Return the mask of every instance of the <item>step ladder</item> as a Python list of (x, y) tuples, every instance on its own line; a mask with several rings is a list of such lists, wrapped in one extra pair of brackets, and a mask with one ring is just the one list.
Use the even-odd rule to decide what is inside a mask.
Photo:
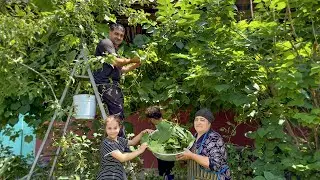
[[(88, 56), (89, 52), (86, 46), (87, 45), (83, 45), (82, 49), (76, 60), (76, 63), (73, 68), (61, 97), (59, 101), (59, 106), (61, 107), (68, 91), (74, 79), (84, 79), (89, 80), (93, 88), (96, 99), (103, 119), (107, 119), (107, 115), (105, 110), (93, 76), (89, 65), (85, 65), (87, 66), (82, 69), (82, 74), (77, 76), (76, 71), (82, 62), (88, 62)], [(36, 165), (43, 150), (54, 123), (59, 111), (60, 110), (56, 109), (51, 119), (45, 135), (31, 167), (29, 174), (22, 178), (23, 179), (30, 180), (34, 172)], [(53, 179), (53, 174), (61, 148), (60, 145), (56, 150), (54, 155), (54, 159), (50, 170), (48, 179), (50, 180)], [(73, 104), (69, 107), (68, 116), (65, 125), (63, 129), (62, 136), (66, 134), (67, 129), (70, 122), (73, 111)], [(136, 176), (134, 171), (130, 162), (128, 163), (129, 167), (131, 176), (133, 180), (136, 180)], [(74, 94), (78, 94), (81, 85), (81, 81), (79, 81)]]

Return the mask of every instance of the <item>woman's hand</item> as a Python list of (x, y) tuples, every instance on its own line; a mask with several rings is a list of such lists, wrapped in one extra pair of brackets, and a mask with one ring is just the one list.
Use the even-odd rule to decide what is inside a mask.
[(188, 149), (185, 148), (183, 153), (176, 156), (176, 159), (179, 160), (187, 160), (192, 159), (192, 155), (195, 153), (193, 153)]
[(133, 63), (139, 63), (140, 65), (141, 61), (140, 58), (136, 56), (137, 57), (132, 58), (131, 61)]
[(150, 129), (146, 129), (141, 132), (142, 134), (149, 133), (149, 134), (153, 132), (155, 130)]
[(142, 63), (141, 61), (139, 62), (137, 62), (136, 65), (138, 67), (140, 67)]

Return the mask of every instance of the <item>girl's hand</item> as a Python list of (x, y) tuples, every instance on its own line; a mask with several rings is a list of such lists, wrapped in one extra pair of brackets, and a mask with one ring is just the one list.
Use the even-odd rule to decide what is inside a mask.
[(182, 154), (178, 154), (176, 157), (177, 160), (187, 160), (191, 159), (191, 158), (193, 154), (190, 150), (185, 148), (183, 153)]
[(144, 152), (148, 146), (147, 143), (144, 143), (140, 145), (139, 150), (142, 150), (140, 151)]

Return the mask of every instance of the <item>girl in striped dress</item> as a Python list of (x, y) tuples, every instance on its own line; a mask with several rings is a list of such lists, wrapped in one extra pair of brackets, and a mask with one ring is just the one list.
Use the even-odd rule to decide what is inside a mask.
[(147, 144), (143, 144), (135, 151), (129, 153), (125, 153), (124, 150), (127, 146), (137, 145), (141, 138), (144, 133), (150, 133), (154, 130), (146, 129), (141, 132), (131, 140), (126, 139), (118, 136), (121, 128), (121, 120), (118, 116), (110, 115), (106, 120), (106, 124), (105, 129), (107, 137), (102, 141), (100, 149), (101, 164), (99, 174), (98, 172), (97, 180), (126, 180), (127, 178), (122, 162), (125, 162), (133, 159), (143, 153), (147, 147)]

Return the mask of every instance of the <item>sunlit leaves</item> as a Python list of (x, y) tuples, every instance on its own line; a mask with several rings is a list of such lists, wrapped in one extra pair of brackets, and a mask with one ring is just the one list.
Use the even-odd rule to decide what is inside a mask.
[(52, 11), (56, 8), (52, 2), (54, 1), (51, 0), (30, 0), (30, 2), (34, 4), (36, 7), (37, 8), (41, 11)]
[(274, 0), (272, 1), (271, 2), (271, 3), (269, 7), (272, 9), (275, 9), (279, 11), (280, 10), (284, 9), (286, 6), (286, 2), (288, 1), (282, 0)]
[[(10, 13), (0, 15), (0, 27), (2, 34), (0, 37), (0, 54), (2, 61), (0, 63), (0, 74), (3, 78), (0, 83), (3, 88), (0, 97), (0, 102), (6, 105), (0, 111), (0, 116), (4, 122), (10, 121), (12, 125), (15, 122), (10, 120), (16, 118), (19, 113), (24, 114), (31, 111), (40, 121), (46, 120), (52, 114), (54, 106), (43, 106), (47, 103), (51, 104), (54, 102), (47, 83), (36, 73), (17, 63), (17, 59), (31, 68), (41, 73), (51, 84), (59, 97), (69, 76), (71, 67), (83, 43), (88, 44), (90, 51), (94, 50), (95, 44), (98, 40), (98, 31), (95, 30), (95, 17), (92, 13), (94, 10), (97, 17), (100, 17), (100, 13), (112, 15), (108, 12), (110, 7), (100, 6), (100, 2), (97, 1), (90, 3), (83, 1), (75, 1), (71, 0), (65, 1), (42, 1), (32, 0), (30, 4), (16, 3), (12, 5), (8, 2), (8, 8)], [(41, 100), (28, 103), (22, 103), (22, 96), (25, 96), (32, 101), (39, 98)], [(34, 121), (28, 121), (35, 125)], [(18, 103), (22, 104), (18, 108)]]
[(309, 126), (320, 124), (320, 120), (319, 113), (315, 114), (311, 113), (313, 114), (305, 113), (296, 113), (294, 116), (294, 118), (299, 119), (304, 125)]

